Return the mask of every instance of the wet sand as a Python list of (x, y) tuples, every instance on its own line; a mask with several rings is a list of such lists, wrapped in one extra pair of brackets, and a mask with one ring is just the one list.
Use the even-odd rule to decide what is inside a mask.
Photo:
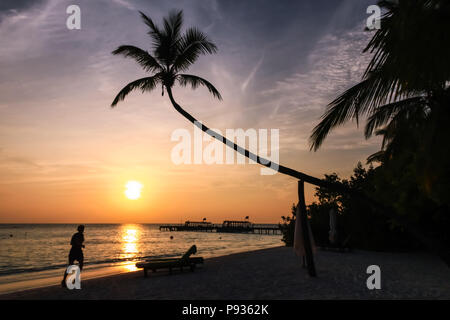
[[(143, 271), (134, 272), (81, 281), (81, 290), (67, 290), (58, 285), (1, 295), (0, 299), (372, 299), (450, 299), (450, 269), (437, 257), (423, 253), (383, 253), (360, 251), (345, 253), (318, 251), (316, 257), (317, 278), (310, 278), (305, 269), (301, 268), (300, 259), (294, 255), (292, 248), (279, 247), (206, 259), (204, 265), (193, 272), (186, 271), (182, 273), (175, 271), (171, 276), (166, 272), (149, 273), (149, 278), (143, 278)], [(367, 266), (376, 264), (381, 268), (381, 290), (367, 290), (366, 281), (369, 276), (366, 272)]]

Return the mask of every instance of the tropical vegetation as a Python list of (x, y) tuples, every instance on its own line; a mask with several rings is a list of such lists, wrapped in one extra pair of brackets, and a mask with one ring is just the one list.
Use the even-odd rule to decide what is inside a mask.
[(429, 248), (435, 248), (446, 262), (450, 263), (450, 239), (448, 231), (450, 227), (450, 168), (449, 164), (450, 148), (449, 140), (450, 136), (450, 58), (450, 2), (442, 0), (401, 0), (397, 1), (380, 1), (379, 5), (386, 11), (381, 20), (381, 28), (377, 30), (364, 51), (372, 54), (372, 58), (363, 76), (362, 81), (345, 91), (329, 104), (320, 122), (314, 129), (310, 138), (312, 150), (318, 150), (333, 129), (351, 120), (358, 122), (365, 118), (366, 122), (364, 132), (367, 139), (374, 135), (381, 135), (383, 139), (381, 150), (368, 157), (368, 162), (379, 164), (370, 180), (371, 187), (363, 192), (385, 204), (394, 214), (386, 218), (391, 223), (405, 225), (404, 221), (427, 237)]

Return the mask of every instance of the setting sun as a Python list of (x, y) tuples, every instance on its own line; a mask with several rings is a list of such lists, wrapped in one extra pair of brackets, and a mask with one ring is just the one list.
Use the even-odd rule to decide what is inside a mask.
[(140, 198), (141, 194), (141, 190), (143, 187), (143, 186), (140, 182), (134, 181), (128, 181), (126, 185), (124, 186), (126, 187), (125, 194), (128, 199), (133, 200)]

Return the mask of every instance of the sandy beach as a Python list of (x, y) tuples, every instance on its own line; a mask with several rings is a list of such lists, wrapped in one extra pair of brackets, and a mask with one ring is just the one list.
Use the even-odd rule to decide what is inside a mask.
[[(82, 281), (82, 290), (71, 290), (62, 289), (59, 285), (2, 295), (0, 299), (186, 299), (450, 299), (450, 270), (436, 257), (423, 253), (382, 253), (359, 251), (344, 253), (317, 251), (316, 262), (318, 278), (310, 278), (305, 269), (301, 268), (299, 260), (293, 253), (292, 248), (279, 247), (229, 255), (205, 260), (205, 264), (194, 272), (174, 272), (171, 276), (166, 272), (150, 273), (149, 278), (144, 278), (142, 271), (133, 272)], [(381, 282), (382, 286), (380, 290), (368, 290), (366, 286), (366, 267), (373, 264), (379, 265), (381, 269)]]

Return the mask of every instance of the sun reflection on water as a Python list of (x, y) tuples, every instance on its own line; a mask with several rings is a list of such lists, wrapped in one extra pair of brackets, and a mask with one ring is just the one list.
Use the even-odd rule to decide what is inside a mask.
[(137, 271), (138, 269), (135, 264), (135, 262), (127, 262), (121, 266), (126, 269), (128, 271)]
[[(139, 252), (138, 247), (139, 231), (139, 227), (134, 225), (125, 225), (122, 232), (122, 251), (121, 258), (127, 259), (131, 259), (136, 258)], [(136, 261), (127, 261), (129, 262), (124, 262), (123, 267), (128, 271), (136, 271), (137, 269), (135, 265)]]

